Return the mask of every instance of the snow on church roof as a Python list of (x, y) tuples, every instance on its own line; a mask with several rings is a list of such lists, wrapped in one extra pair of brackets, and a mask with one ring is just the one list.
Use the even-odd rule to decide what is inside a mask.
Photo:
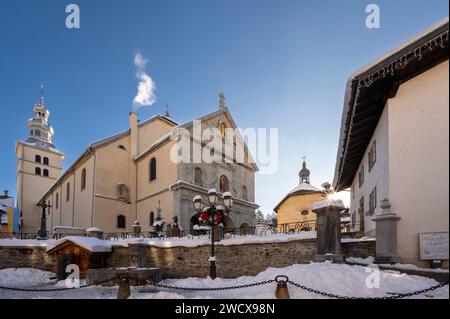
[(321, 190), (310, 184), (303, 182), (302, 182), (288, 193), (290, 195), (296, 194), (300, 192), (321, 192)]
[(318, 188), (310, 184), (305, 182), (302, 182), (294, 188), (278, 203), (274, 209), (276, 213), (279, 207), (287, 198), (291, 196), (298, 195), (316, 193), (321, 193), (322, 191)]

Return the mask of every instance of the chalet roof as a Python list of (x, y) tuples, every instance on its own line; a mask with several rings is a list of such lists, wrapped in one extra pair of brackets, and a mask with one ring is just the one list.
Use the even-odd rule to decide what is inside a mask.
[(383, 111), (386, 101), (396, 95), (398, 88), (401, 84), (433, 67), (449, 58), (448, 44), (449, 22), (448, 17), (432, 27), (352, 74), (347, 82), (341, 123), (341, 127), (333, 185), (337, 192), (350, 187), (362, 159)]
[(107, 241), (99, 239), (95, 237), (68, 236), (60, 239), (55, 242), (52, 246), (47, 249), (47, 253), (52, 253), (57, 251), (60, 246), (65, 244), (68, 242), (72, 243), (89, 251), (93, 253), (100, 252), (111, 252), (111, 245)]
[(322, 193), (322, 191), (318, 188), (308, 183), (302, 182), (290, 191), (277, 205), (274, 209), (275, 212), (277, 212), (282, 203), (288, 198), (292, 196), (300, 195), (313, 194), (318, 193)]

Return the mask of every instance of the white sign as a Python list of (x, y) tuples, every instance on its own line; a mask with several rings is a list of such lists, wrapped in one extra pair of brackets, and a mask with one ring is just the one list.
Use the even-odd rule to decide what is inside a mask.
[(419, 233), (420, 247), (420, 260), (448, 260), (449, 250), (449, 232), (429, 232), (425, 233)]

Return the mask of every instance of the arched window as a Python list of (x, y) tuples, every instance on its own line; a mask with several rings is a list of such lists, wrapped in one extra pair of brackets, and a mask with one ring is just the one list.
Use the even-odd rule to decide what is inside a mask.
[(155, 157), (150, 160), (149, 169), (149, 180), (152, 181), (156, 179), (156, 165), (157, 165)]
[(67, 183), (66, 188), (66, 201), (69, 201), (70, 199), (70, 183)]
[(221, 175), (220, 180), (220, 190), (221, 192), (225, 192), (229, 191), (229, 182), (228, 178), (224, 175)]
[(41, 175), (41, 168), (37, 167), (35, 167), (35, 174), (37, 175)]
[(41, 156), (39, 155), (35, 155), (35, 162), (37, 163), (41, 163)]
[(151, 211), (149, 217), (149, 226), (153, 226), (154, 222), (154, 219), (155, 215), (154, 217), (154, 213), (155, 212)]
[(49, 172), (48, 169), (44, 169), (43, 172), (43, 176), (49, 177), (47, 176), (49, 176)]
[(124, 215), (119, 215), (117, 218), (117, 228), (125, 229), (126, 227), (126, 219)]
[(43, 164), (45, 165), (49, 165), (49, 158), (48, 157), (44, 157), (43, 160)]
[(81, 190), (84, 190), (86, 187), (86, 170), (84, 167), (81, 174)]
[(55, 205), (55, 209), (58, 209), (59, 207), (59, 193), (56, 193)]
[(242, 191), (242, 197), (244, 200), (248, 200), (248, 194), (247, 187), (245, 186), (243, 186)]
[(203, 172), (201, 168), (197, 167), (196, 167), (194, 171), (194, 183), (198, 185), (203, 186)]

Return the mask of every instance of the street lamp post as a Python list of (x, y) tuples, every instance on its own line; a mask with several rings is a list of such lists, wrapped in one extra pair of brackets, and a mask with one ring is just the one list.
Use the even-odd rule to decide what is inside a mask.
[(199, 214), (199, 223), (210, 226), (211, 232), (210, 231), (211, 241), (211, 255), (209, 259), (210, 263), (210, 278), (215, 280), (216, 276), (216, 263), (214, 241), (215, 236), (214, 231), (215, 227), (223, 223), (224, 214), (229, 212), (233, 202), (231, 193), (227, 192), (223, 193), (222, 199), (224, 206), (217, 205), (218, 195), (215, 189), (210, 189), (208, 192), (208, 199), (210, 206), (203, 208), (202, 196), (198, 195), (193, 198), (193, 205), (195, 209)]
[(38, 232), (38, 238), (41, 239), (45, 239), (47, 238), (46, 219), (46, 208), (52, 207), (52, 206), (44, 202), (41, 202), (37, 205), (42, 208), (41, 219), (41, 223), (40, 228)]

